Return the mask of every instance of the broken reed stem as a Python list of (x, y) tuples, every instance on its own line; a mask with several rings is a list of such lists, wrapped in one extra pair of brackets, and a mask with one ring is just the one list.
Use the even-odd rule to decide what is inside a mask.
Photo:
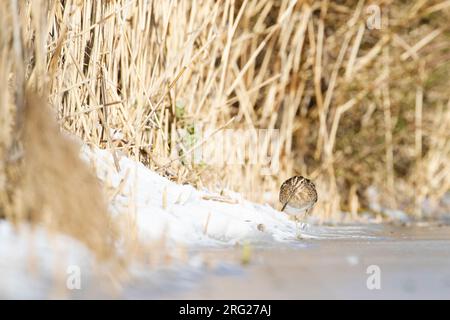
[(416, 188), (415, 197), (415, 213), (418, 218), (422, 217), (422, 212), (421, 207), (423, 199), (423, 192), (424, 186), (422, 185), (424, 182), (424, 175), (422, 161), (422, 141), (423, 133), (422, 129), (423, 97), (423, 88), (419, 85), (416, 90), (415, 109), (415, 144), (416, 166), (416, 183), (415, 190)]
[(17, 144), (22, 131), (22, 127), (24, 108), (25, 74), (25, 69), (23, 63), (24, 59), (22, 43), (22, 37), (21, 26), (19, 16), (19, 8), (17, 0), (10, 0), (10, 11), (12, 18), (13, 40), (14, 64), (15, 68), (14, 72), (15, 82), (15, 104), (16, 108), (15, 117), (15, 126), (13, 139), (16, 140), (11, 144), (11, 148), (9, 158), (15, 158), (14, 154), (17, 153)]
[[(393, 144), (392, 121), (391, 105), (390, 92), (390, 84), (388, 80), (381, 88), (382, 94), (382, 98), (385, 130), (385, 150), (386, 164), (387, 182), (388, 198), (393, 204), (395, 201), (394, 172), (394, 148)], [(385, 48), (383, 52), (384, 63), (386, 72), (389, 77), (390, 71), (390, 58), (389, 49)]]
[(211, 214), (211, 212), (208, 212), (208, 213), (204, 227), (203, 233), (206, 235), (208, 230), (209, 223)]

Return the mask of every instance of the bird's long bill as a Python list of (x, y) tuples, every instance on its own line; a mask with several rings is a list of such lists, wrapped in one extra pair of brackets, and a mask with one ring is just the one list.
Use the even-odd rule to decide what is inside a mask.
[(283, 212), (286, 207), (288, 203), (287, 201), (283, 206), (281, 210)]

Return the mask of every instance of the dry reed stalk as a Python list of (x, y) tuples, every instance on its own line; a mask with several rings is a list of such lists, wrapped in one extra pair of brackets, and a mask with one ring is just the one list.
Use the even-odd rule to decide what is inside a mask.
[(14, 219), (28, 219), (36, 223), (42, 223), (54, 230), (67, 233), (82, 241), (102, 258), (111, 256), (114, 250), (113, 245), (115, 236), (114, 227), (106, 208), (106, 204), (99, 184), (96, 178), (79, 158), (79, 151), (75, 144), (62, 134), (48, 111), (47, 102), (35, 93), (27, 92), (25, 99), (24, 130), (23, 134), (24, 156), (21, 170), (20, 191), (21, 198), (15, 200), (22, 203), (22, 210), (15, 213)]

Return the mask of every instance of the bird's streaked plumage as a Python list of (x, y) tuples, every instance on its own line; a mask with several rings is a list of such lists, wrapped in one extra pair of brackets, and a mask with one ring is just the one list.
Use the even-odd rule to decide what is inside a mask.
[(279, 200), (283, 206), (281, 211), (283, 211), (291, 215), (307, 214), (317, 201), (317, 194), (315, 186), (313, 182), (306, 178), (302, 176), (294, 176), (287, 180), (282, 184), (280, 189)]

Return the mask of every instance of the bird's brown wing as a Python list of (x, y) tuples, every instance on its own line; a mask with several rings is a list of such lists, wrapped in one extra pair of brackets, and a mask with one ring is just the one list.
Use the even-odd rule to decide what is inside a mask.
[(288, 196), (285, 203), (284, 203), (282, 208), (281, 211), (285, 211), (284, 210), (291, 199), (295, 193), (295, 189), (294, 191), (291, 191)]

